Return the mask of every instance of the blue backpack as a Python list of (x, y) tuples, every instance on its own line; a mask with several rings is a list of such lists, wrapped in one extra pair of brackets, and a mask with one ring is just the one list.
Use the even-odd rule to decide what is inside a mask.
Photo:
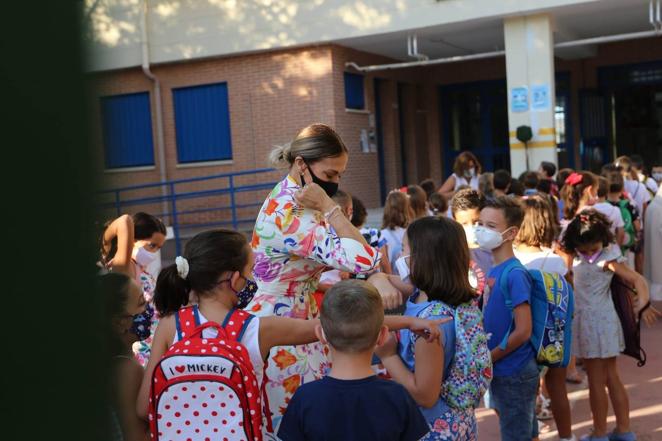
[[(505, 300), (506, 307), (512, 312), (513, 308), (512, 301), (508, 288), (508, 276), (511, 271), (516, 270), (525, 271), (532, 279), (531, 305), (532, 321), (532, 331), (530, 342), (534, 348), (538, 364), (554, 367), (566, 367), (570, 361), (572, 332), (572, 322), (574, 306), (574, 300), (573, 289), (563, 276), (538, 270), (528, 270), (517, 260), (513, 260), (504, 268), (499, 281), (499, 286)], [(512, 328), (511, 324), (499, 347), (504, 351)]]

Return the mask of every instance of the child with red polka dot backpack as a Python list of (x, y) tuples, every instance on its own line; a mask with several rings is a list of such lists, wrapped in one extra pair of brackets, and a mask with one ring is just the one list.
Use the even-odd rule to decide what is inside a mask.
[[(149, 419), (152, 440), (263, 440), (263, 435), (272, 433), (269, 415), (262, 410), (269, 408), (262, 400), (262, 384), (265, 361), (273, 346), (306, 344), (316, 341), (315, 328), (320, 320), (302, 320), (283, 317), (256, 317), (238, 308), (238, 294), (245, 286), (254, 264), (252, 251), (244, 235), (238, 232), (218, 229), (198, 234), (187, 243), (183, 257), (177, 257), (176, 263), (164, 268), (159, 275), (154, 296), (155, 305), (162, 317), (155, 334), (150, 358), (140, 390), (137, 408), (140, 416)], [(392, 329), (409, 328), (432, 339), (439, 337), (437, 322), (428, 320), (394, 317), (384, 322)], [(286, 365), (295, 363), (284, 356), (273, 361)]]

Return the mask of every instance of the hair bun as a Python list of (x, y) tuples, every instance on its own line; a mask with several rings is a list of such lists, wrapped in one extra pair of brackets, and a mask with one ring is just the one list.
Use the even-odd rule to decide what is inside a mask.
[(275, 146), (270, 153), (269, 157), (270, 163), (276, 167), (284, 167), (290, 164), (290, 160), (289, 155), (291, 147), (291, 143), (287, 143), (287, 144)]

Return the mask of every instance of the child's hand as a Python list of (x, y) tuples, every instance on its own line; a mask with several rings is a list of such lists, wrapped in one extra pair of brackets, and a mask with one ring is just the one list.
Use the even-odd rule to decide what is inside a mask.
[(376, 287), (382, 299), (385, 310), (394, 309), (400, 306), (403, 302), (402, 294), (389, 280), (388, 276), (383, 273), (374, 273), (367, 281)]
[(662, 317), (662, 313), (655, 308), (651, 305), (641, 313), (641, 320), (649, 327), (653, 325), (655, 321)]
[(389, 357), (397, 354), (397, 340), (394, 332), (390, 332), (387, 340), (383, 344), (376, 347), (374, 352), (379, 358), (383, 360)]
[(413, 318), (409, 329), (419, 336), (425, 338), (429, 343), (439, 339), (441, 334), (439, 327), (442, 324), (452, 320), (451, 316), (443, 318), (431, 320), (419, 318)]

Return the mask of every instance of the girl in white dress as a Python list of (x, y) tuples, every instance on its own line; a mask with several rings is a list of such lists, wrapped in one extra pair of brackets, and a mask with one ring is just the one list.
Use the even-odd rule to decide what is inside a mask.
[[(584, 359), (589, 382), (589, 398), (593, 421), (593, 433), (580, 440), (599, 441), (633, 441), (637, 438), (630, 430), (629, 407), (628, 395), (620, 379), (616, 359), (624, 348), (624, 335), (612, 300), (610, 286), (613, 275), (617, 275), (637, 290), (639, 303), (634, 307), (637, 314), (649, 302), (649, 292), (645, 279), (622, 263), (623, 258), (610, 230), (610, 222), (604, 215), (591, 208), (581, 212), (569, 223), (561, 242), (564, 249), (574, 257), (572, 267), (574, 275), (575, 303), (575, 315), (573, 323), (573, 354)], [(611, 434), (607, 433), (608, 398), (611, 400), (616, 418), (616, 428)], [(650, 306), (642, 313), (642, 320), (650, 326), (661, 314)], [(608, 397), (605, 387), (610, 391)]]

